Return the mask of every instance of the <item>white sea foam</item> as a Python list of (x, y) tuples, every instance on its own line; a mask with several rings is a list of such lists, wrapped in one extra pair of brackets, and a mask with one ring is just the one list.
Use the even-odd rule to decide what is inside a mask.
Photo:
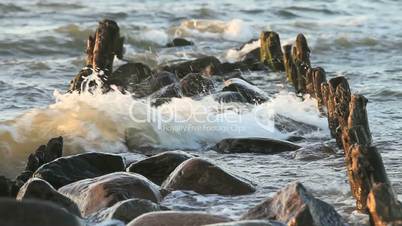
[[(57, 102), (43, 109), (34, 109), (12, 120), (0, 123), (0, 159), (8, 159), (0, 164), (0, 171), (9, 175), (13, 173), (8, 169), (15, 169), (16, 165), (22, 166), (23, 162), (32, 151), (41, 144), (45, 144), (51, 137), (63, 136), (65, 141), (64, 150), (66, 155), (76, 153), (92, 151), (113, 152), (126, 152), (125, 135), (127, 129), (134, 128), (138, 132), (130, 135), (134, 137), (145, 137), (150, 139), (140, 140), (142, 145), (147, 142), (168, 148), (184, 148), (199, 149), (206, 145), (212, 145), (222, 139), (230, 137), (266, 137), (280, 139), (284, 139), (287, 135), (276, 130), (273, 126), (273, 119), (275, 114), (282, 114), (295, 120), (315, 125), (326, 130), (326, 120), (319, 117), (314, 100), (308, 99), (302, 101), (293, 94), (284, 92), (277, 95), (268, 102), (258, 106), (225, 104), (219, 104), (210, 96), (197, 101), (189, 98), (176, 98), (159, 108), (149, 107), (148, 103), (141, 100), (135, 100), (128, 94), (122, 94), (117, 91), (101, 94), (80, 93), (62, 94), (56, 91), (54, 95)], [(148, 120), (141, 122), (133, 120), (139, 118)]]
[(227, 51), (225, 56), (225, 60), (229, 62), (233, 62), (240, 61), (246, 54), (259, 47), (260, 47), (260, 40), (258, 40), (244, 45), (240, 50), (234, 49), (230, 49)]
[(199, 20), (193, 19), (191, 20), (186, 20), (181, 23), (179, 27), (176, 28), (174, 32), (174, 36), (180, 36), (201, 37), (211, 39), (223, 39), (233, 41), (237, 41), (242, 42), (247, 41), (256, 36), (256, 30), (245, 22), (239, 19), (234, 19), (229, 21), (211, 20)]

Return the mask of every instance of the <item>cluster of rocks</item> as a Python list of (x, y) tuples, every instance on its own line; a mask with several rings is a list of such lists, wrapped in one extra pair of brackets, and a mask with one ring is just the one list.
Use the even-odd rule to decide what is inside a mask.
[[(28, 157), (26, 168), (14, 181), (0, 176), (0, 206), (0, 222), (6, 225), (71, 225), (69, 226), (104, 223), (108, 220), (116, 220), (118, 225), (140, 226), (223, 225), (233, 226), (240, 225), (287, 225), (330, 226), (347, 225), (332, 206), (316, 198), (300, 183), (292, 183), (235, 219), (203, 212), (183, 211), (171, 210), (160, 204), (171, 191), (188, 190), (201, 194), (214, 194), (224, 196), (236, 196), (253, 194), (259, 187), (250, 182), (231, 174), (229, 169), (221, 168), (209, 160), (185, 152), (164, 150), (160, 153), (146, 152), (140, 160), (128, 161), (127, 156), (99, 153), (88, 153), (70, 156), (62, 156), (63, 138), (52, 138), (48, 144), (40, 147)], [(175, 98), (188, 97), (195, 98), (212, 94), (219, 102), (239, 102), (247, 104), (260, 104), (270, 100), (268, 96), (254, 85), (242, 77), (238, 71), (251, 70), (278, 71), (286, 69), (278, 34), (273, 32), (263, 33), (261, 47), (251, 51), (238, 62), (232, 63), (222, 63), (214, 56), (206, 56), (193, 60), (151, 68), (144, 64), (130, 61), (113, 71), (113, 58), (123, 58), (123, 40), (116, 22), (109, 20), (100, 21), (97, 32), (88, 39), (86, 52), (87, 56), (85, 68), (81, 70), (71, 82), (70, 92), (81, 92), (101, 87), (103, 92), (108, 92), (117, 86), (122, 92), (130, 92), (137, 98), (150, 96), (152, 106), (159, 106)], [(275, 154), (293, 151), (295, 158), (303, 158), (305, 152), (309, 157), (314, 156), (310, 147), (302, 147), (291, 142), (304, 138), (295, 136), (286, 141), (255, 137), (225, 139), (207, 148), (222, 154), (236, 153)], [(294, 131), (295, 126), (306, 131), (318, 130), (318, 128), (294, 121), (283, 116), (276, 116), (281, 124), (275, 126), (278, 130), (287, 132)], [(176, 39), (166, 46), (174, 47), (194, 44), (182, 39)], [(321, 146), (315, 149), (323, 155), (332, 153)], [(99, 81), (89, 80), (93, 75), (97, 76)], [(223, 87), (215, 86), (216, 82), (223, 82)]]
[[(138, 226), (143, 225), (151, 226), (164, 225), (168, 226), (203, 225), (313, 225), (317, 226), (345, 225), (343, 219), (329, 204), (317, 199), (300, 183), (293, 183), (281, 190), (276, 194), (249, 210), (238, 219), (231, 219), (227, 217), (201, 212), (171, 210), (160, 204), (166, 195), (173, 191), (182, 190), (188, 190), (203, 194), (215, 194), (225, 196), (235, 196), (251, 194), (257, 190), (256, 186), (232, 174), (226, 169), (221, 168), (209, 160), (181, 151), (168, 151), (132, 162), (120, 155), (101, 153), (87, 153), (70, 156), (62, 156), (48, 162), (41, 162), (15, 195), (7, 191), (10, 183), (14, 188), (18, 186), (16, 182), (2, 178), (0, 185), (0, 221), (5, 225), (66, 225), (70, 226), (101, 223), (111, 220), (118, 225)], [(217, 149), (228, 150), (232, 148), (236, 154), (237, 149), (251, 140), (225, 140), (216, 145)], [(53, 138), (50, 142), (59, 141), (58, 145), (48, 145), (43, 149), (61, 156), (62, 138)], [(281, 143), (273, 142), (280, 149), (288, 145), (287, 151), (294, 150), (298, 146), (285, 142)], [(264, 149), (261, 145), (262, 150), (257, 152), (276, 153), (273, 147)], [(30, 155), (26, 166), (30, 166), (38, 160)], [(258, 139), (253, 149), (257, 150), (264, 141)], [(37, 151), (32, 155), (37, 155)]]

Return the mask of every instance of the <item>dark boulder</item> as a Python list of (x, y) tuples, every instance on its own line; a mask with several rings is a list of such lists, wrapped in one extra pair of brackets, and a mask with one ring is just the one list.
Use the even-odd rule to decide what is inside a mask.
[(37, 178), (32, 178), (26, 183), (21, 188), (16, 198), (18, 200), (34, 199), (39, 200), (52, 202), (56, 205), (65, 209), (72, 214), (77, 215), (75, 216), (80, 216), (80, 212), (76, 204), (71, 200), (58, 192), (47, 182)]
[(209, 224), (204, 226), (284, 226), (286, 225), (280, 222), (268, 220), (245, 220), (243, 221), (236, 221), (223, 223)]
[(153, 183), (146, 178), (138, 174), (133, 174), (122, 172), (117, 172), (98, 177), (79, 181), (67, 185), (59, 189), (59, 192), (73, 200), (78, 206), (81, 211), (82, 216), (86, 217), (104, 208), (110, 207), (117, 203), (117, 202), (129, 199), (136, 198), (149, 200), (156, 203), (161, 200), (161, 195), (159, 191), (159, 186)]
[(208, 94), (214, 89), (214, 85), (212, 80), (200, 74), (196, 73), (190, 73), (180, 80), (180, 85), (183, 96), (190, 97), (203, 94)]
[(215, 95), (214, 96), (215, 101), (216, 101), (220, 103), (228, 103), (233, 102), (246, 103), (247, 101), (240, 93), (236, 92), (228, 91), (224, 91), (226, 92), (221, 92)]
[(34, 173), (34, 177), (40, 178), (50, 183), (53, 187), (57, 189), (63, 186), (74, 182), (79, 180), (96, 177), (110, 173), (120, 171), (125, 171), (125, 166), (122, 157), (116, 155), (99, 153), (85, 153), (56, 159), (56, 160), (46, 164), (41, 167)]
[(183, 38), (174, 38), (172, 41), (166, 44), (166, 47), (178, 47), (194, 45), (195, 44), (191, 41), (189, 41)]
[(126, 90), (131, 91), (129, 92), (133, 91), (131, 88), (132, 86), (139, 83), (143, 81), (151, 76), (151, 70), (147, 65), (140, 63), (128, 63), (123, 65), (116, 69), (108, 79), (107, 82), (110, 85), (116, 85), (121, 87)]
[(111, 207), (104, 209), (88, 217), (91, 222), (98, 223), (106, 220), (110, 220), (115, 219), (123, 222), (126, 224), (143, 214), (156, 211), (169, 210), (165, 207), (163, 207), (148, 200), (140, 199), (130, 199), (122, 201), (115, 204)]
[(7, 178), (3, 176), (0, 176), (0, 197), (11, 197), (12, 195), (12, 187), (14, 183), (10, 180)]
[(191, 190), (201, 194), (211, 194), (228, 195), (228, 196), (249, 194), (254, 192), (255, 188), (250, 184), (239, 179), (223, 170), (219, 167), (201, 158), (194, 158), (187, 160), (178, 166), (162, 184), (162, 188), (169, 191), (178, 190)]
[(62, 156), (63, 148), (63, 137), (56, 137), (58, 138), (53, 138), (49, 140), (47, 144), (39, 146), (35, 152), (30, 154), (27, 161), (25, 169), (21, 174), (16, 177), (15, 184), (14, 193), (18, 192), (19, 188), (29, 180), (37, 169), (45, 164), (50, 162)]
[(93, 72), (94, 71), (90, 68), (86, 67), (82, 69), (81, 69), (77, 75), (70, 81), (69, 88), (68, 92), (79, 92), (83, 91), (84, 85), (83, 83), (87, 77), (91, 75)]
[(341, 217), (332, 206), (314, 197), (311, 193), (306, 190), (302, 184), (297, 182), (298, 183), (293, 183), (280, 191), (271, 198), (269, 198), (248, 211), (241, 219), (248, 220), (255, 219), (270, 220), (274, 219), (285, 223), (290, 226), (302, 226), (306, 225), (315, 226), (342, 226), (346, 225)]
[(236, 78), (234, 78), (225, 81), (225, 86), (222, 90), (222, 91), (226, 91), (237, 92), (243, 96), (247, 101), (248, 103), (255, 104), (260, 104), (267, 101), (268, 99), (267, 95), (261, 90), (257, 87), (248, 83), (244, 80)]
[(130, 222), (127, 226), (162, 226), (160, 225), (167, 226), (201, 226), (207, 224), (226, 222), (231, 221), (228, 218), (199, 212), (190, 212), (168, 211), (164, 211), (160, 212), (153, 212), (142, 215)]
[(182, 97), (182, 93), (181, 89), (180, 84), (176, 83), (167, 86), (154, 93), (150, 96), (151, 100), (151, 105), (156, 107), (168, 102), (170, 102), (172, 98), (180, 98)]
[(315, 144), (311, 145), (305, 146), (297, 150), (291, 154), (292, 158), (295, 159), (303, 161), (313, 161), (321, 159), (327, 158), (336, 154), (335, 150), (329, 146), (321, 144)]
[(322, 130), (319, 127), (305, 123), (297, 121), (288, 117), (279, 114), (275, 114), (274, 119), (275, 128), (284, 133), (291, 133), (294, 135), (302, 135)]
[(220, 153), (252, 153), (271, 154), (275, 154), (283, 152), (298, 150), (301, 147), (297, 145), (286, 141), (277, 140), (266, 138), (229, 138), (221, 141), (215, 145), (212, 149)]
[(161, 71), (151, 76), (149, 81), (152, 91), (154, 92), (162, 88), (171, 84), (178, 83), (179, 81), (178, 77), (174, 74), (170, 72), (165, 71)]
[(163, 182), (169, 175), (178, 166), (183, 162), (195, 156), (193, 156), (184, 152), (180, 151), (166, 151), (168, 152), (161, 153), (137, 162), (130, 165), (127, 169), (128, 172), (132, 172), (140, 174), (151, 180), (153, 182), (159, 185), (161, 185)]
[(163, 67), (163, 70), (171, 72), (177, 75), (179, 78), (183, 78), (185, 76), (190, 73), (200, 73), (206, 76), (210, 76), (216, 74), (221, 74), (220, 66), (221, 62), (215, 57), (211, 56), (205, 56), (207, 57), (203, 57), (193, 60), (184, 62), (171, 65), (170, 65)]
[(57, 226), (83, 226), (80, 221), (77, 217), (69, 213), (63, 209), (51, 203), (35, 200), (17, 201), (13, 199), (0, 199), (0, 219), (1, 225), (8, 226)]

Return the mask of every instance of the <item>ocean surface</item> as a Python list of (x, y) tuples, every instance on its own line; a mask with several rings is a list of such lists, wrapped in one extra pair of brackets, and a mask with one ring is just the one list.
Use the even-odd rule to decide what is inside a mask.
[[(234, 173), (253, 182), (258, 187), (255, 194), (237, 197), (224, 197), (213, 195), (201, 195), (190, 192), (174, 192), (162, 203), (174, 209), (201, 210), (237, 218), (249, 208), (291, 182), (298, 180), (308, 187), (314, 195), (331, 204), (353, 225), (367, 225), (367, 216), (356, 213), (353, 209), (354, 203), (348, 183), (341, 149), (334, 154), (311, 158), (303, 158), (291, 153), (272, 155), (237, 154), (223, 155), (204, 149), (227, 137), (244, 137), (255, 136), (283, 139), (292, 134), (278, 131), (265, 125), (272, 124), (277, 113), (297, 121), (316, 126), (322, 130), (303, 135), (307, 138), (302, 145), (324, 144), (334, 145), (328, 131), (326, 118), (321, 118), (316, 109), (314, 100), (297, 98), (280, 73), (244, 72), (243, 76), (253, 82), (271, 98), (268, 102), (258, 106), (240, 106), (243, 111), (234, 113), (229, 106), (221, 106), (210, 96), (195, 100), (187, 98), (176, 99), (159, 109), (147, 107), (142, 100), (134, 100), (130, 95), (117, 92), (106, 94), (66, 94), (69, 82), (83, 66), (85, 42), (89, 34), (95, 30), (98, 21), (104, 18), (114, 19), (118, 24), (125, 39), (125, 61), (143, 62), (154, 68), (158, 64), (196, 58), (202, 55), (214, 55), (222, 61), (236, 61), (243, 53), (235, 49), (249, 40), (258, 36), (261, 30), (272, 30), (279, 33), (283, 44), (293, 42), (298, 33), (305, 34), (311, 49), (311, 65), (324, 67), (329, 78), (339, 75), (346, 76), (354, 92), (365, 95), (369, 99), (368, 108), (370, 126), (375, 144), (381, 153), (393, 187), (402, 201), (402, 31), (402, 2), (387, 0), (357, 0), (301, 1), (279, 0), (268, 1), (228, 0), (215, 1), (167, 0), (151, 1), (107, 0), (91, 1), (75, 0), (67, 1), (45, 0), (0, 0), (0, 175), (15, 176), (20, 172), (29, 153), (53, 137), (63, 136), (65, 140), (65, 154), (95, 151), (116, 153), (128, 151), (125, 142), (125, 134), (128, 128), (134, 129), (143, 142), (170, 149), (190, 149)], [(174, 112), (176, 117), (183, 120), (158, 120), (150, 122), (138, 122), (132, 119), (149, 114), (148, 110), (163, 117)], [(193, 41), (195, 46), (168, 49), (162, 47), (174, 37), (184, 37)], [(255, 42), (249, 45), (250, 50), (259, 44)], [(195, 112), (201, 112), (198, 118), (193, 117)]]

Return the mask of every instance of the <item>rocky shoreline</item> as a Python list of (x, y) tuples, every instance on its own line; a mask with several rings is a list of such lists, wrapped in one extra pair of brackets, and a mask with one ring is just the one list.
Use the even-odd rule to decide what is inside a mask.
[[(41, 146), (27, 158), (25, 170), (14, 181), (0, 176), (0, 213), (0, 222), (5, 225), (90, 225), (94, 224), (111, 225), (164, 225), (168, 226), (193, 225), (286, 225), (293, 226), (300, 225), (327, 226), (348, 225), (330, 204), (318, 199), (299, 182), (291, 183), (235, 219), (201, 212), (172, 210), (160, 204), (166, 195), (176, 190), (188, 190), (203, 194), (215, 194), (223, 196), (238, 196), (253, 193), (258, 188), (251, 182), (232, 174), (229, 170), (216, 165), (207, 159), (182, 151), (160, 150), (150, 146), (145, 146), (138, 142), (139, 137), (128, 136), (126, 144), (130, 151), (140, 153), (143, 157), (102, 153), (87, 153), (63, 157), (63, 137), (52, 138), (46, 145)], [(351, 94), (347, 80), (343, 77), (332, 78), (327, 82), (324, 69), (311, 67), (309, 46), (303, 34), (297, 36), (295, 44), (282, 47), (278, 33), (272, 32), (261, 32), (260, 47), (246, 54), (241, 61), (233, 63), (222, 63), (214, 56), (204, 56), (194, 60), (167, 65), (161, 65), (155, 70), (142, 63), (129, 62), (112, 71), (114, 58), (123, 59), (123, 39), (116, 21), (102, 20), (94, 35), (89, 37), (86, 50), (86, 65), (71, 82), (69, 92), (108, 92), (116, 89), (125, 93), (133, 93), (136, 98), (145, 97), (150, 98), (152, 106), (160, 106), (174, 98), (186, 97), (197, 98), (212, 94), (218, 102), (236, 102), (260, 105), (270, 99), (255, 86), (242, 77), (240, 71), (281, 71), (302, 99), (305, 93), (314, 98), (323, 117), (327, 116), (330, 130), (339, 147), (344, 149), (346, 166), (353, 196), (357, 199), (356, 209), (369, 215), (371, 225), (402, 225), (402, 207), (392, 190), (379, 153), (373, 146), (365, 108), (367, 101), (363, 96)], [(312, 148), (300, 146), (291, 142), (306, 138), (302, 136), (294, 136), (285, 141), (257, 137), (225, 139), (207, 148), (221, 154), (252, 153), (269, 155)], [(188, 40), (178, 39), (167, 44), (167, 48), (195, 44)], [(317, 130), (309, 125), (298, 123), (303, 130)], [(224, 81), (224, 88), (215, 87), (215, 80)]]

